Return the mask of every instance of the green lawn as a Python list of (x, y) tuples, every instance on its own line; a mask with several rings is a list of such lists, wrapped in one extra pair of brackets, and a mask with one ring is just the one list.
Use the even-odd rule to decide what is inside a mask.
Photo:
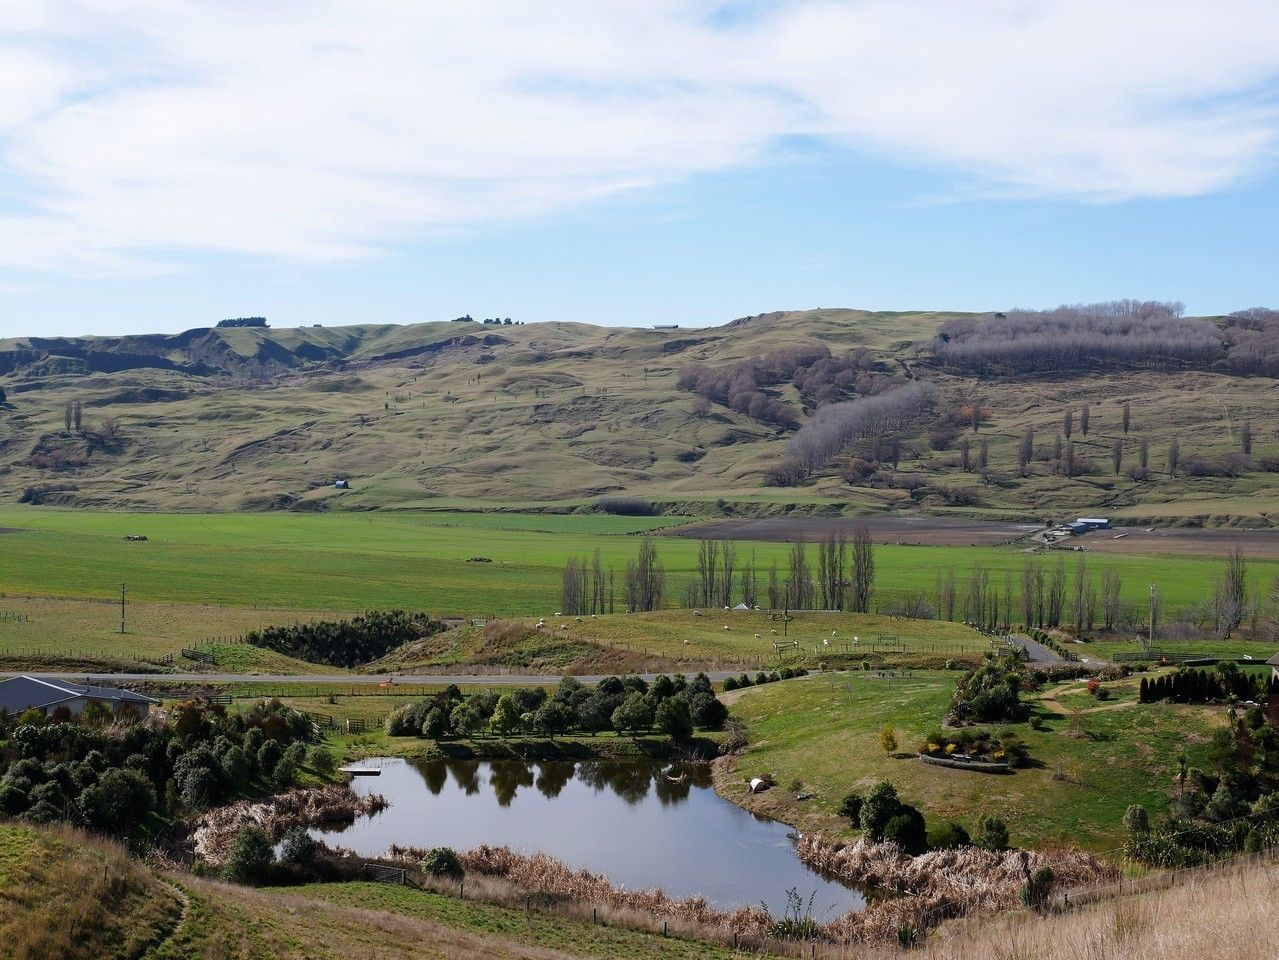
[[(441, 613), (550, 616), (558, 606), (560, 573), (566, 557), (600, 550), (604, 564), (620, 571), (637, 550), (636, 538), (622, 534), (653, 525), (652, 518), (570, 517), (459, 513), (297, 514), (139, 514), (37, 509), (0, 510), (0, 561), (0, 592), (110, 599), (118, 594), (120, 581), (127, 581), (133, 601), (342, 610), (397, 607), (425, 609)], [(1016, 579), (1025, 555), (1015, 548), (881, 546), (876, 549), (877, 590), (881, 593), (921, 590), (931, 594), (939, 571), (955, 570), (961, 591), (974, 562), (980, 561), (999, 589), (1008, 570)], [(1159, 583), (1167, 608), (1201, 600), (1221, 561), (1184, 557), (1090, 557), (1089, 573), (1096, 578), (1108, 566), (1123, 577), (1125, 596), (1140, 601), (1150, 581)], [(695, 571), (697, 543), (672, 537), (659, 541), (659, 556), (666, 569), (669, 600), (675, 604)], [(768, 565), (775, 561), (784, 574), (788, 544), (739, 544), (739, 569), (753, 552), (763, 585)], [(1279, 574), (1279, 562), (1253, 562), (1250, 570), (1261, 581)], [(131, 534), (147, 535), (148, 543), (128, 543), (122, 538)], [(565, 529), (548, 532), (542, 527), (562, 524)], [(485, 556), (491, 563), (467, 562)], [(816, 568), (815, 547), (808, 560)]]
[[(1034, 846), (1068, 841), (1100, 852), (1114, 848), (1122, 839), (1121, 818), (1129, 803), (1142, 802), (1154, 814), (1164, 810), (1176, 789), (1176, 753), (1185, 748), (1193, 764), (1201, 761), (1210, 731), (1226, 722), (1221, 708), (1135, 704), (1136, 677), (1112, 685), (1116, 698), (1101, 704), (1086, 695), (1081, 682), (1047, 688), (1045, 696), (1065, 701), (1056, 711), (1045, 702), (1034, 707), (1045, 723), (1042, 732), (1020, 723), (1013, 728), (1027, 742), (1034, 765), (1005, 776), (950, 769), (921, 763), (915, 752), (923, 736), (939, 727), (958, 674), (921, 671), (908, 679), (888, 680), (869, 674), (816, 675), (750, 689), (737, 696), (730, 710), (745, 723), (750, 743), (746, 753), (720, 774), (720, 789), (733, 800), (806, 829), (831, 829), (841, 796), (853, 790), (864, 791), (881, 779), (893, 782), (904, 799), (918, 806), (929, 820), (956, 819), (971, 830), (980, 813), (998, 814), (1008, 822), (1014, 842)], [(781, 787), (754, 797), (745, 792), (746, 778), (772, 772)], [(878, 736), (885, 723), (894, 726), (900, 747), (894, 756), (885, 755)], [(793, 798), (795, 781), (816, 796), (801, 803)]]

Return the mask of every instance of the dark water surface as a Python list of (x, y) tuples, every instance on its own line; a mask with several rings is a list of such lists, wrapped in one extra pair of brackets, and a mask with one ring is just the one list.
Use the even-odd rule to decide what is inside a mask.
[(663, 766), (644, 762), (578, 761), (411, 761), (387, 759), (370, 762), (383, 770), (380, 776), (354, 778), (356, 792), (382, 794), (391, 805), (384, 811), (331, 834), (333, 842), (370, 857), (385, 852), (392, 843), (421, 847), (448, 846), (461, 851), (485, 844), (504, 845), (525, 853), (544, 852), (574, 867), (608, 875), (615, 885), (636, 889), (660, 887), (673, 897), (701, 895), (718, 908), (767, 904), (776, 916), (784, 910), (787, 890), (795, 887), (806, 902), (814, 892), (813, 917), (826, 921), (865, 904), (861, 894), (806, 867), (797, 858), (788, 825), (758, 818), (715, 794), (708, 768), (701, 764), (672, 768), (686, 779), (680, 784), (667, 780)]

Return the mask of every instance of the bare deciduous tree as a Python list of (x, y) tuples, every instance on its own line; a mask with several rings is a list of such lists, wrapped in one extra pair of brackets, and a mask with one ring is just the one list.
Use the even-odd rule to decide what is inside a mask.
[(1090, 405), (1084, 404), (1081, 409), (1080, 416), (1080, 426), (1082, 434), (1086, 437), (1089, 433), (1090, 421)]
[(1051, 629), (1060, 626), (1065, 601), (1066, 587), (1066, 575), (1064, 558), (1059, 557), (1048, 588), (1046, 625)]
[(1103, 627), (1107, 630), (1113, 630), (1119, 621), (1121, 609), (1120, 591), (1121, 587), (1121, 581), (1118, 575), (1110, 568), (1105, 568), (1102, 574), (1102, 617)]
[(863, 524), (859, 524), (854, 531), (853, 540), (853, 561), (851, 592), (851, 605), (854, 612), (869, 613), (875, 574), (873, 542), (868, 528)]
[(1113, 471), (1115, 475), (1119, 475), (1122, 469), (1123, 453), (1123, 443), (1122, 439), (1117, 437), (1114, 441), (1112, 447), (1112, 459)]
[(1122, 408), (1122, 425), (1123, 433), (1126, 434), (1129, 432), (1131, 420), (1131, 406), (1129, 401), (1125, 401)]
[[(1176, 364), (1204, 364), (1222, 357), (1222, 334), (1213, 323), (1182, 317), (1183, 307), (1178, 303), (1118, 301), (1085, 305), (1063, 306), (1049, 311), (1015, 310), (993, 317), (956, 319), (943, 324), (933, 344), (934, 356), (943, 366), (981, 375), (1004, 371), (1032, 372), (1084, 366), (1123, 367), (1143, 366), (1164, 367)], [(1268, 346), (1251, 351), (1259, 356), (1270, 356)], [(1237, 339), (1249, 339), (1241, 326)]]
[(721, 575), (719, 579), (720, 593), (718, 600), (720, 606), (727, 607), (732, 606), (732, 592), (734, 581), (734, 573), (737, 551), (735, 543), (730, 540), (723, 543), (721, 550)]
[(627, 562), (624, 575), (624, 584), (628, 607), (631, 612), (651, 611), (660, 608), (663, 599), (665, 584), (665, 571), (658, 559), (656, 547), (652, 538), (645, 537), (641, 542), (636, 560)]
[(1027, 428), (1018, 448), (1018, 470), (1023, 479), (1029, 475), (1029, 465), (1034, 453), (1034, 438), (1033, 429)]
[(854, 441), (890, 430), (900, 430), (913, 422), (933, 404), (937, 389), (930, 384), (917, 381), (877, 395), (820, 407), (791, 439), (788, 449), (790, 457), (807, 473), (825, 466)]
[(1167, 472), (1170, 476), (1175, 474), (1178, 468), (1180, 460), (1180, 447), (1179, 440), (1175, 439), (1170, 442), (1168, 449), (1166, 460)]
[(813, 605), (813, 584), (811, 572), (806, 555), (806, 544), (801, 540), (793, 544), (788, 560), (788, 578), (786, 586), (787, 590), (788, 606), (795, 609), (811, 609)]

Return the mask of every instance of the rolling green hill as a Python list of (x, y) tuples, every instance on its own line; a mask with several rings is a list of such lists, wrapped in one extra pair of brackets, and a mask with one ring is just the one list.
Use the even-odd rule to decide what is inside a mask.
[[(1271, 415), (1279, 406), (1278, 381), (1205, 369), (1103, 371), (1086, 369), (980, 378), (943, 372), (929, 363), (928, 347), (939, 325), (962, 314), (830, 310), (765, 314), (713, 328), (656, 330), (563, 323), (499, 326), (475, 323), (199, 330), (172, 336), (64, 339), (30, 337), (0, 342), (0, 384), (9, 396), (0, 413), (0, 471), (12, 500), (115, 509), (210, 511), (283, 509), (480, 508), (569, 509), (619, 491), (660, 501), (667, 512), (690, 514), (923, 510), (972, 516), (1037, 517), (1100, 509), (1138, 521), (1270, 526), (1279, 514), (1279, 481), (1260, 467), (1279, 452)], [(925, 379), (939, 386), (936, 415), (981, 406), (981, 427), (935, 449), (926, 423), (904, 432), (898, 468), (845, 482), (846, 457), (793, 488), (768, 485), (768, 472), (783, 460), (792, 430), (706, 400), (678, 385), (680, 368), (696, 362), (715, 370), (783, 348), (825, 345), (836, 358), (864, 347), (880, 377)], [(1239, 449), (1241, 425), (1249, 420), (1255, 435), (1253, 463), (1237, 477), (1167, 476), (1166, 447), (1176, 437), (1186, 455), (1220, 456)], [(1049, 467), (1050, 448), (1066, 407), (1091, 406), (1091, 428), (1073, 439), (1084, 473), (1069, 479)], [(789, 382), (764, 389), (802, 422), (808, 400)], [(1036, 431), (1037, 456), (1027, 479), (1017, 471), (1017, 448), (1028, 426)], [(1125, 475), (1144, 438), (1150, 449), (1150, 476), (1140, 482)], [(967, 435), (973, 460), (986, 442), (988, 470), (962, 469), (958, 447)], [(81, 403), (81, 429), (65, 430), (67, 403)], [(1117, 476), (1110, 466), (1114, 440), (1124, 445), (1125, 466)], [(1132, 404), (1131, 432), (1119, 427), (1122, 403)], [(333, 489), (338, 478), (350, 480), (350, 490)]]

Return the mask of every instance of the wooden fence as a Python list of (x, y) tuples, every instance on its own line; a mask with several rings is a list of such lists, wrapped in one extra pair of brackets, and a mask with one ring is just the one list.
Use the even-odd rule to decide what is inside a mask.
[(1232, 871), (1279, 862), (1279, 846), (1272, 846), (1254, 853), (1247, 853), (1195, 866), (1154, 871), (1139, 877), (1120, 877), (1111, 883), (1056, 892), (1049, 898), (1052, 905), (1061, 908), (1076, 907), (1118, 897), (1159, 891), (1181, 886)]

